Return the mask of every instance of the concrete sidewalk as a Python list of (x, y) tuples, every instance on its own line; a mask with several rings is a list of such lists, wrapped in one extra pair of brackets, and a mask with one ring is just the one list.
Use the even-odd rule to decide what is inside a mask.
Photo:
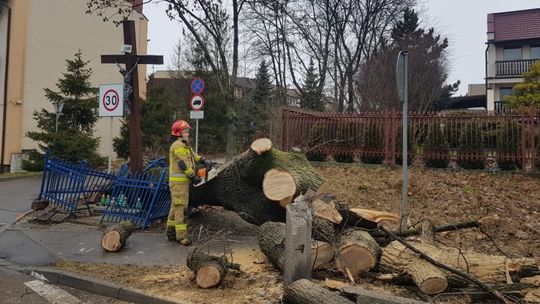
[[(90, 263), (103, 263), (149, 265), (172, 265), (181, 266), (185, 265), (186, 256), (189, 248), (181, 246), (175, 242), (168, 241), (163, 233), (134, 232), (129, 238), (124, 248), (115, 253), (105, 252), (101, 247), (101, 240), (102, 232), (98, 230), (88, 231), (58, 231), (22, 229), (16, 229), (10, 228), (0, 235), (0, 257), (21, 265), (42, 265), (52, 263), (59, 259), (63, 260)], [(232, 252), (240, 250), (258, 249), (257, 238), (252, 236), (244, 236), (240, 237), (229, 237), (228, 243)], [(223, 242), (215, 242), (209, 250), (223, 253)]]

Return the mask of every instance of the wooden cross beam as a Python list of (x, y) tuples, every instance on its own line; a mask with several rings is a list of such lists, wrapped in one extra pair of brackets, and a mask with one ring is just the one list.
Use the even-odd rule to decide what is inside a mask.
[(131, 45), (131, 53), (126, 52), (125, 54), (115, 55), (101, 55), (101, 63), (112, 64), (125, 64), (125, 73), (131, 73), (131, 75), (125, 75), (124, 79), (128, 82), (124, 84), (131, 86), (133, 92), (127, 92), (130, 106), (129, 125), (130, 165), (131, 172), (138, 172), (142, 171), (142, 152), (140, 118), (139, 96), (138, 75), (138, 65), (143, 64), (163, 64), (163, 56), (151, 55), (137, 55), (137, 50), (135, 28), (135, 24), (133, 20), (123, 20), (123, 25), (124, 45)]

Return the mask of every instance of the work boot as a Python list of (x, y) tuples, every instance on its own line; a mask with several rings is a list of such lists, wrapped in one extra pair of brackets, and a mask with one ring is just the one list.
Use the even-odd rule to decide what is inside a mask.
[(176, 241), (176, 235), (174, 226), (170, 227), (167, 227), (166, 230), (166, 235), (169, 241)]
[(188, 246), (192, 244), (192, 243), (191, 239), (187, 236), (183, 237), (178, 237), (177, 239), (179, 243), (183, 246)]

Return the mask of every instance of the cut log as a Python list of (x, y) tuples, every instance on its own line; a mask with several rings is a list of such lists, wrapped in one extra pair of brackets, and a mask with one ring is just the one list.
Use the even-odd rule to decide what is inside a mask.
[[(459, 250), (455, 248), (439, 245), (437, 246), (411, 240), (409, 243), (422, 252), (439, 262), (455, 268), (473, 275), (479, 280), (487, 284), (506, 283), (506, 256), (489, 255), (478, 253), (471, 251)], [(416, 254), (397, 241), (393, 241), (383, 249), (380, 266), (384, 269), (393, 269), (394, 273), (398, 267), (403, 272), (407, 272), (408, 268), (408, 261), (415, 261), (417, 257)], [(509, 270), (511, 274), (518, 272), (524, 267), (538, 267), (534, 259), (515, 259), (511, 260), (510, 264), (516, 264), (515, 261), (519, 260), (519, 267), (515, 267)], [(451, 280), (451, 275), (446, 273), (447, 278)]]
[(315, 216), (312, 219), (312, 238), (316, 240), (330, 243), (335, 244), (337, 240), (336, 230), (333, 223), (326, 219)]
[[(260, 226), (259, 230), (258, 241), (260, 249), (268, 258), (271, 263), (280, 270), (283, 270), (284, 261), (286, 228), (284, 223), (276, 222), (267, 222)], [(330, 244), (318, 241), (314, 241), (312, 247), (312, 260), (313, 270), (319, 269), (321, 267), (329, 264), (332, 260), (334, 256), (334, 252), (333, 248)]]
[(124, 221), (110, 227), (104, 231), (101, 241), (101, 245), (103, 249), (109, 252), (116, 252), (120, 250), (124, 246), (126, 241), (131, 234), (135, 227), (134, 223), (130, 221)]
[[(217, 176), (203, 185), (191, 189), (190, 200), (190, 208), (205, 204), (222, 206), (237, 213), (245, 220), (253, 224), (260, 225), (268, 221), (285, 222), (285, 210), (279, 203), (280, 199), (276, 201), (266, 197), (263, 191), (263, 180), (268, 171), (274, 169), (288, 172), (294, 179), (296, 190), (293, 197), (305, 192), (309, 189), (318, 189), (324, 180), (321, 175), (307, 160), (303, 154), (295, 152), (285, 152), (272, 148), (271, 143), (268, 139), (259, 139), (254, 141), (250, 149), (238, 155), (233, 159), (217, 169)], [(286, 198), (282, 205), (293, 199)]]
[(335, 205), (333, 196), (325, 194), (315, 196), (311, 199), (311, 203), (313, 210), (313, 215), (318, 217), (323, 218), (335, 224), (340, 224), (343, 220), (342, 216), (338, 211)]
[(338, 251), (336, 255), (336, 267), (346, 276), (348, 271), (354, 277), (361, 273), (369, 270), (376, 266), (380, 253), (380, 248), (373, 238), (365, 231), (349, 229), (344, 232), (340, 239)]
[(323, 242), (319, 241), (313, 241), (311, 250), (312, 254), (312, 261), (313, 265), (312, 269), (315, 270), (321, 268), (325, 266), (329, 266), (330, 262), (334, 259), (334, 250), (332, 246), (328, 243)]
[(383, 251), (380, 262), (380, 266), (383, 271), (392, 272), (404, 273), (410, 276), (412, 280), (421, 291), (427, 294), (431, 295), (440, 293), (446, 290), (448, 283), (444, 272), (427, 261), (423, 260), (415, 255), (411, 254), (401, 255), (402, 251), (396, 250), (395, 246), (383, 248)]
[(296, 183), (293, 176), (288, 172), (280, 170), (275, 169), (271, 169), (265, 173), (263, 181), (263, 191), (266, 197), (271, 200), (280, 202), (284, 200), (292, 199), (293, 196), (296, 192)]
[(284, 303), (293, 304), (317, 304), (321, 303), (344, 304), (353, 304), (355, 303), (341, 296), (337, 292), (333, 292), (310, 281), (305, 279), (301, 279), (290, 284), (285, 288), (283, 298)]
[(240, 270), (240, 266), (237, 264), (231, 264), (225, 256), (218, 257), (206, 254), (196, 249), (195, 250), (191, 250), (187, 257), (186, 261), (187, 267), (196, 273), (196, 281), (199, 287), (204, 288), (211, 288), (219, 285), (227, 273), (229, 268)]
[[(480, 225), (478, 221), (470, 221), (468, 222), (463, 222), (443, 225), (435, 227), (435, 232), (453, 231), (462, 229), (475, 228), (479, 227)], [(422, 229), (416, 228), (410, 228), (403, 231), (390, 231), (394, 234), (400, 237), (407, 237), (420, 234)], [(378, 230), (374, 230), (369, 233), (375, 238), (386, 238), (389, 236), (385, 232)], [(376, 228), (376, 225), (372, 228)]]

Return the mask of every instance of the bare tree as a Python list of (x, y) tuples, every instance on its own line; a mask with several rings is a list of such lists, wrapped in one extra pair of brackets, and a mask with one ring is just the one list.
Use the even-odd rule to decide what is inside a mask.
[[(228, 130), (227, 135), (227, 155), (231, 157), (236, 154), (235, 99), (234, 94), (238, 69), (239, 27), (239, 16), (245, 0), (232, 0), (232, 19), (222, 0), (148, 0), (143, 4), (154, 2), (162, 2), (167, 3), (168, 7), (165, 12), (169, 18), (179, 20), (196, 42), (216, 78), (219, 89), (225, 94), (227, 101)], [(126, 18), (133, 9), (133, 4), (123, 0), (87, 0), (88, 12), (103, 16), (107, 20), (117, 15)], [(232, 35), (232, 47), (229, 44), (229, 40)], [(232, 58), (228, 56), (232, 50)]]

